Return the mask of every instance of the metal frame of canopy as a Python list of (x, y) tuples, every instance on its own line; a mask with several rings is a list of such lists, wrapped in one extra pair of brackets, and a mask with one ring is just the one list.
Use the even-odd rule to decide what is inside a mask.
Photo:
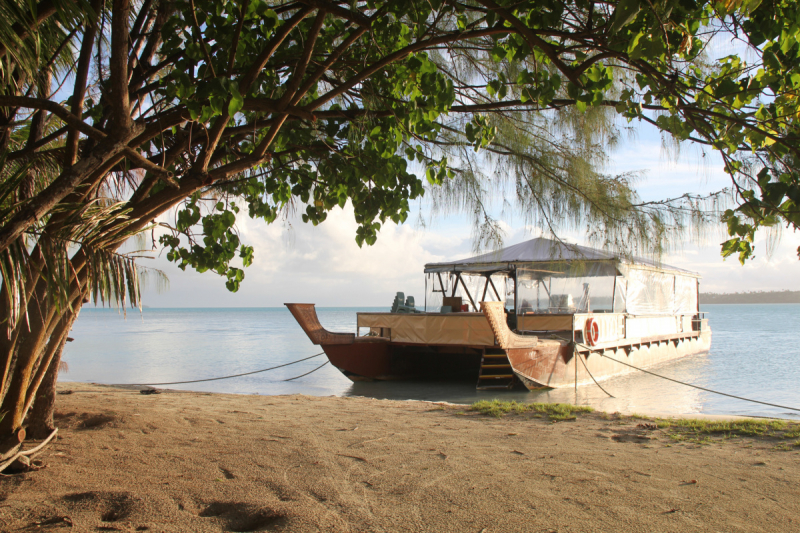
[[(555, 276), (563, 275), (575, 277), (614, 276), (611, 298), (611, 311), (616, 312), (617, 276), (627, 277), (632, 270), (649, 271), (653, 275), (664, 274), (670, 276), (686, 278), (698, 278), (696, 293), (699, 293), (699, 273), (637, 257), (628, 257), (586, 247), (539, 238), (493, 252), (457, 261), (425, 264), (425, 274), (435, 274), (433, 292), (440, 292), (445, 296), (447, 289), (440, 274), (445, 273), (454, 277), (451, 297), (455, 295), (460, 282), (474, 309), (479, 309), (462, 275), (480, 276), (486, 279), (483, 289), (483, 299), (485, 299), (490, 283), (498, 300), (503, 301), (492, 279), (492, 275), (503, 274), (514, 282), (514, 309), (518, 310), (520, 272), (548, 274)], [(428, 279), (426, 275), (426, 292), (425, 305), (427, 311)], [(438, 278), (440, 288), (436, 291), (435, 283)], [(696, 307), (699, 312), (699, 296)], [(672, 299), (676, 294), (674, 286)]]
[[(478, 311), (479, 309), (467, 285), (463, 280), (461, 271), (452, 273), (448, 272), (448, 274), (454, 274), (455, 276), (451, 293), (451, 297), (455, 297), (459, 282), (461, 283), (463, 289), (474, 309)], [(493, 271), (482, 275), (486, 280), (484, 287), (483, 294), (480, 301), (484, 301), (490, 284), (498, 301), (503, 301), (491, 277), (497, 271)], [(439, 292), (443, 295), (447, 294), (447, 290), (441, 276), (442, 272), (437, 272), (434, 281), (434, 287), (431, 292)], [(426, 275), (425, 282), (426, 286), (425, 291), (426, 298), (424, 303), (427, 310), (427, 293), (428, 295), (427, 285), (428, 279)], [(437, 290), (435, 287), (435, 283), (438, 278), (440, 288)]]

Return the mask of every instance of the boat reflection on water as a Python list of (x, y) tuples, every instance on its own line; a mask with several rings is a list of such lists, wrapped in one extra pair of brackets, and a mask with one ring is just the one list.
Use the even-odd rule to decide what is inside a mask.
[[(343, 395), (395, 400), (413, 400), (470, 404), (482, 400), (499, 399), (503, 401), (565, 403), (590, 406), (597, 410), (611, 413), (634, 414), (671, 415), (700, 413), (709, 393), (664, 380), (657, 377), (637, 372), (605, 380), (600, 384), (615, 398), (610, 398), (596, 385), (578, 386), (577, 391), (573, 388), (505, 391), (499, 392), (476, 390), (473, 381), (435, 381), (355, 382), (345, 391)], [(707, 378), (709, 362), (706, 354), (684, 357), (683, 359), (649, 368), (654, 372), (675, 379), (703, 386)]]

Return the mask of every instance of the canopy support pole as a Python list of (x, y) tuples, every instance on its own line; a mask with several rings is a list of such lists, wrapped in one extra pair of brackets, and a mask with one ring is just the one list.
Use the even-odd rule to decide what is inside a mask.
[(699, 285), (700, 281), (698, 278), (697, 280), (696, 286), (697, 288), (696, 292), (697, 296), (697, 306), (698, 320), (700, 317), (700, 296)]
[(612, 313), (616, 313), (616, 306), (615, 308), (616, 300), (616, 299), (617, 277), (615, 274), (614, 279), (612, 295)]
[(481, 296), (481, 301), (485, 301), (486, 299), (486, 295), (488, 291), (490, 277), (488, 276), (486, 276), (485, 286), (482, 297)]
[[(479, 310), (474, 301), (459, 271), (456, 275), (457, 276), (456, 285), (459, 280), (464, 288), (465, 292), (469, 299), (472, 305), (476, 312)], [(455, 294), (455, 284), (454, 286), (453, 297)]]
[[(444, 297), (445, 293), (446, 295), (446, 290), (443, 284), (443, 279), (442, 281), (441, 273), (437, 273), (437, 276), (439, 280), (440, 284), (440, 291)], [(432, 292), (437, 292), (435, 289), (435, 281), (434, 283), (434, 291)]]
[(513, 274), (514, 274), (514, 307), (515, 313), (518, 317), (519, 312), (518, 301), (518, 272), (515, 266)]
[(498, 291), (495, 286), (491, 278), (491, 276), (490, 276), (487, 278), (492, 287), (495, 294), (498, 299), (498, 301), (503, 301), (503, 300), (500, 296)]

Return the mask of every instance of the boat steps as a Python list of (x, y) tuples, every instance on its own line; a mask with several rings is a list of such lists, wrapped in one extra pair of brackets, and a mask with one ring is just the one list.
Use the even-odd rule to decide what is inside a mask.
[(482, 357), (478, 380), (476, 387), (477, 390), (511, 390), (517, 382), (517, 378), (512, 371), (511, 365), (505, 352), (501, 350), (486, 350)]

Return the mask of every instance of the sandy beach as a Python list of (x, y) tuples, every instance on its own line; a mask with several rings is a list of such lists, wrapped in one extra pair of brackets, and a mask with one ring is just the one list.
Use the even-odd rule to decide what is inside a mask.
[(356, 398), (293, 396), (253, 396), (171, 392), (143, 396), (137, 391), (74, 383), (60, 383), (58, 402), (59, 437), (37, 457), (44, 467), (39, 471), (0, 477), (0, 527), (4, 531), (151, 531), (155, 532), (282, 531), (392, 532), (403, 531), (511, 532), (648, 531), (800, 531), (800, 443), (785, 436), (692, 436), (656, 427), (653, 420), (600, 413), (580, 413), (575, 420), (555, 421), (533, 412), (494, 418), (460, 406)]

